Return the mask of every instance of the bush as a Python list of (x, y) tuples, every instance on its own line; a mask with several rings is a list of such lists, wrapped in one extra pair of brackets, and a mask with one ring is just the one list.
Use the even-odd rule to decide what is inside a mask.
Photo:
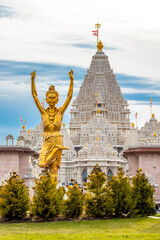
[(145, 175), (142, 171), (142, 169), (140, 169), (137, 171), (137, 175), (133, 178), (132, 183), (133, 181), (133, 199), (135, 206), (136, 213), (142, 216), (155, 214), (155, 204), (153, 196), (154, 192), (154, 189), (149, 182), (148, 178)]
[(0, 210), (2, 217), (5, 217), (9, 219), (9, 220), (18, 219), (16, 220), (21, 219), (25, 217), (27, 212), (29, 209), (29, 195), (28, 190), (23, 180), (22, 181), (16, 173), (17, 172), (14, 172), (10, 174), (10, 178), (3, 183), (2, 186), (0, 194)]
[(127, 215), (133, 211), (134, 207), (132, 197), (132, 188), (129, 182), (129, 178), (124, 176), (124, 172), (121, 167), (119, 169), (116, 176), (112, 176), (112, 177), (108, 184), (109, 184), (109, 188), (111, 189), (113, 201), (113, 204), (115, 212), (115, 216), (119, 217), (125, 214), (126, 215)]
[(36, 180), (36, 184), (34, 188), (34, 194), (32, 208), (33, 215), (34, 215), (41, 218), (49, 218), (56, 217), (61, 213), (63, 197), (64, 195), (64, 189), (63, 187), (56, 189), (56, 183), (53, 178), (52, 175), (52, 174), (49, 170), (45, 169), (44, 171), (43, 169), (43, 175), (41, 175), (39, 180)]
[(63, 214), (67, 217), (75, 218), (79, 218), (82, 215), (84, 203), (84, 197), (82, 191), (83, 190), (79, 187), (78, 186), (75, 182), (73, 186), (69, 186), (68, 185), (66, 194), (68, 199), (64, 200), (64, 210)]
[(94, 217), (99, 217), (108, 216), (112, 215), (113, 211), (113, 201), (110, 190), (109, 191), (108, 186), (106, 182), (107, 179), (105, 173), (101, 171), (100, 166), (99, 168), (97, 164), (93, 169), (91, 173), (88, 177), (88, 181), (89, 180), (86, 184), (86, 188), (88, 191), (88, 192), (85, 197), (86, 209), (87, 216), (88, 215)]

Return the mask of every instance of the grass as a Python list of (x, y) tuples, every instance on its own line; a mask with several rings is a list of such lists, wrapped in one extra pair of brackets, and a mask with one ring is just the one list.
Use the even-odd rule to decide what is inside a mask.
[(46, 222), (42, 223), (7, 223), (0, 224), (0, 240), (90, 240), (102, 240), (106, 239), (115, 240), (129, 239), (134, 240), (160, 240), (160, 219), (152, 219), (145, 217), (147, 218), (125, 219), (116, 219), (96, 220), (88, 221), (90, 220), (82, 221)]

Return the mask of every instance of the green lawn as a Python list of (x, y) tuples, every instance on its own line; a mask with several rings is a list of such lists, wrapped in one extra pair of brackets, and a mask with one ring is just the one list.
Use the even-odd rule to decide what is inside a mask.
[(140, 218), (135, 219), (114, 219), (86, 221), (60, 222), (32, 223), (20, 223), (0, 224), (0, 240), (90, 240), (88, 239), (109, 240), (107, 239), (116, 240), (127, 239), (136, 240), (140, 239), (141, 240), (160, 240), (160, 219)]

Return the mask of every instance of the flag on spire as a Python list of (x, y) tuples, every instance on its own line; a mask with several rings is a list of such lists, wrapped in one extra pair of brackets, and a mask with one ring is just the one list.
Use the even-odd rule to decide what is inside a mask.
[(96, 103), (96, 116), (97, 114), (97, 108), (98, 106), (97, 101), (98, 93), (95, 93), (96, 100), (95, 105)]
[(20, 131), (21, 129), (21, 122), (23, 121), (21, 115), (20, 116)]
[(136, 121), (136, 129), (137, 127), (137, 118), (138, 114), (137, 111), (135, 115)]
[(94, 36), (98, 36), (98, 30), (94, 30), (96, 31), (92, 31)]
[[(98, 23), (96, 24), (95, 25), (96, 30), (92, 31), (93, 33), (93, 35), (97, 37), (97, 45), (98, 47), (99, 39), (99, 28), (102, 26)], [(97, 50), (98, 52), (98, 48), (97, 46)]]
[(20, 121), (23, 121), (21, 117), (21, 114), (20, 117)]

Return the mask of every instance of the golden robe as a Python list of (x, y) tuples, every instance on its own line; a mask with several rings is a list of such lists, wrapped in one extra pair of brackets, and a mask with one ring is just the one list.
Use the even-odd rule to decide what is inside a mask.
[[(55, 114), (53, 122), (51, 123), (49, 119), (49, 114), (48, 116), (46, 109), (42, 115), (42, 118), (44, 133), (42, 134), (43, 138), (43, 144), (41, 149), (39, 165), (44, 165), (48, 166), (48, 163), (46, 162), (48, 159), (49, 164), (56, 163), (57, 167), (60, 167), (61, 162), (62, 150), (59, 149), (59, 146), (64, 148), (66, 147), (62, 146), (63, 141), (62, 136), (60, 133), (60, 130), (63, 116), (61, 112), (61, 108), (57, 110), (55, 107), (55, 111), (58, 112)], [(49, 156), (51, 156), (52, 160), (49, 161)]]

